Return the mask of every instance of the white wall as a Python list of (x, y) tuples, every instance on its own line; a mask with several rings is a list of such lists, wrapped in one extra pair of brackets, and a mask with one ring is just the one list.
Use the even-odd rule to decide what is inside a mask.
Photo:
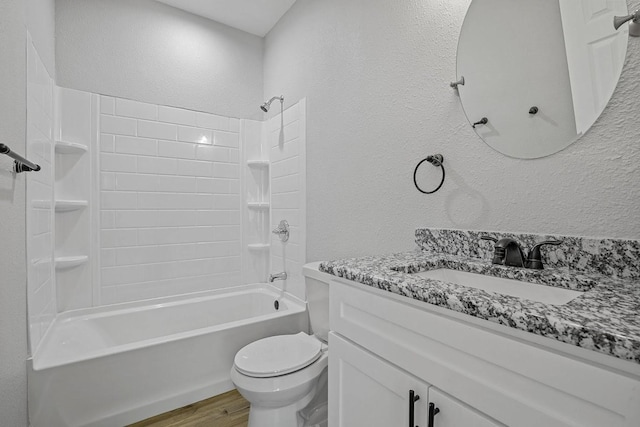
[(241, 283), (240, 176), (240, 120), (188, 110), (116, 98), (101, 96), (100, 108), (101, 218), (101, 279), (99, 304), (108, 304), (208, 290), (236, 285)]
[(163, 105), (169, 105), (241, 118), (262, 117), (258, 108), (262, 101), (262, 39), (249, 34), (182, 11), (152, 0), (56, 0), (56, 52), (57, 82), (60, 86)]
[[(640, 72), (640, 39), (631, 39), (621, 81), (608, 108), (587, 135), (560, 153), (538, 160), (516, 160), (497, 153), (480, 140), (469, 126), (456, 93), (447, 84), (456, 79), (456, 45), (469, 0), (452, 2), (445, 0), (324, 0), (299, 0), (265, 39), (265, 97), (283, 93), (288, 103), (307, 96), (307, 164), (308, 260), (314, 260), (412, 249), (414, 229), (420, 226), (517, 231), (626, 238), (640, 238), (640, 224), (636, 218), (640, 203), (640, 169), (637, 165), (640, 154), (640, 98), (636, 96)], [(413, 167), (422, 159), (432, 153), (443, 153), (448, 177), (441, 191), (429, 196), (418, 193), (412, 182)], [(431, 172), (435, 187), (438, 177), (435, 170)]]
[[(14, 179), (11, 174), (12, 160), (5, 156), (0, 156), (0, 235), (2, 242), (0, 293), (0, 410), (2, 425), (19, 427), (27, 425), (27, 404), (26, 373), (27, 339), (25, 226), (25, 175), (19, 175)], [(0, 77), (0, 142), (8, 144), (12, 150), (20, 154), (25, 153), (26, 105), (26, 48), (25, 9), (22, 0), (7, 0), (0, 3)]]

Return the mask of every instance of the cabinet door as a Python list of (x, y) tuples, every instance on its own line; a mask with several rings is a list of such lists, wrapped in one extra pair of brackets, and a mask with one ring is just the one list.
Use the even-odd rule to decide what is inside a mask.
[(427, 427), (495, 427), (504, 426), (504, 424), (495, 421), (478, 412), (459, 401), (445, 394), (434, 387), (429, 387), (429, 403), (439, 410), (433, 418), (433, 423)]
[[(353, 343), (332, 332), (329, 339), (329, 427), (402, 427), (409, 426), (409, 416), (412, 405), (415, 413), (414, 426), (426, 426), (426, 414), (428, 385), (424, 383), (402, 370), (377, 357)], [(410, 402), (410, 390), (420, 397), (414, 402)]]

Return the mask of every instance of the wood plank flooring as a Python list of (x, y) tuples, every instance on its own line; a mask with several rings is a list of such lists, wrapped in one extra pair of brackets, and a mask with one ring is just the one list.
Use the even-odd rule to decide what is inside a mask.
[(128, 426), (130, 427), (247, 427), (249, 411), (249, 403), (235, 390), (232, 391), (153, 417)]

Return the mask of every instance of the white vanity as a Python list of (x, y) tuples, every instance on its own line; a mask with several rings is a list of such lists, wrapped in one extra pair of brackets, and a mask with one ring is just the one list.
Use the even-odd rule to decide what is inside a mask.
[[(345, 260), (328, 263), (327, 271), (334, 274), (330, 289), (329, 427), (486, 427), (490, 426), (535, 427), (571, 426), (576, 427), (640, 427), (640, 365), (636, 358), (640, 349), (633, 331), (627, 337), (635, 343), (628, 346), (636, 356), (616, 350), (614, 344), (605, 349), (596, 329), (605, 325), (601, 320), (597, 325), (568, 325), (570, 310), (587, 310), (598, 292), (606, 296), (606, 286), (598, 284), (578, 297), (555, 308), (539, 302), (461, 287), (437, 281), (428, 281), (418, 274), (394, 273), (393, 256)], [(634, 314), (610, 315), (612, 324), (629, 320), (628, 330), (635, 331), (640, 312)], [(633, 297), (632, 306), (638, 308), (636, 282), (631, 280), (632, 294), (621, 288), (619, 305), (625, 297)], [(537, 325), (547, 325), (544, 331), (527, 327), (535, 316), (546, 317)], [(493, 305), (483, 305), (481, 299), (494, 297)], [(579, 336), (579, 340), (571, 342), (562, 335)], [(622, 345), (622, 334), (616, 331), (617, 345)], [(408, 257), (430, 257), (417, 253)], [(555, 274), (549, 269), (543, 275)], [(502, 311), (512, 314), (503, 316)]]
[[(557, 345), (555, 349), (522, 338), (527, 332), (505, 334), (500, 327), (443, 309), (418, 302), (348, 280), (338, 279), (331, 282), (330, 389), (330, 427), (373, 427), (408, 426), (411, 403), (408, 397), (412, 389), (420, 398), (415, 403), (415, 426), (426, 427), (513, 426), (636, 427), (640, 425), (640, 368), (634, 374), (601, 363), (605, 357), (586, 359), (582, 349), (571, 349), (569, 344)], [(428, 424), (429, 402), (439, 409), (432, 426)]]

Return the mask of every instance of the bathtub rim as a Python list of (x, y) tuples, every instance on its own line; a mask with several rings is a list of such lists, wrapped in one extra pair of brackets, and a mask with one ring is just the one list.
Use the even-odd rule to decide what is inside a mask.
[[(27, 359), (34, 371), (42, 371), (109, 356), (115, 354), (142, 348), (157, 346), (167, 342), (185, 340), (196, 336), (245, 325), (283, 316), (301, 313), (307, 310), (307, 302), (273, 285), (266, 283), (256, 283), (165, 297), (160, 297), (130, 302), (112, 304), (66, 311), (57, 315), (45, 333), (35, 353)], [(194, 329), (178, 333), (142, 340), (85, 353), (78, 357), (71, 357), (63, 361), (42, 359), (43, 350), (50, 341), (55, 325), (72, 321), (81, 318), (97, 318), (122, 314), (143, 309), (148, 309), (185, 304), (189, 302), (208, 299), (223, 295), (236, 295), (256, 291), (267, 294), (287, 304), (287, 310), (276, 312), (212, 326)]]

